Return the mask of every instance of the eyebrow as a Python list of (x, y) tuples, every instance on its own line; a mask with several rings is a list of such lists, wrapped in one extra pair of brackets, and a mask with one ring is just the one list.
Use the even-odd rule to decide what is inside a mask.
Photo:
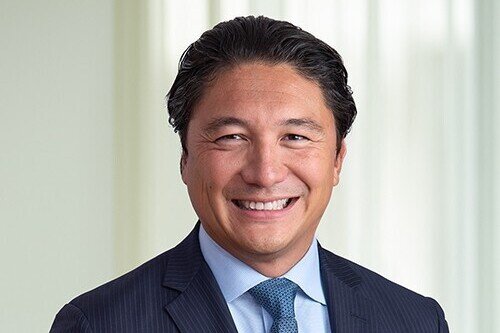
[(312, 119), (308, 118), (292, 118), (284, 120), (280, 124), (280, 126), (291, 126), (304, 127), (310, 130), (323, 134), (325, 133), (324, 128), (319, 123)]
[(227, 126), (236, 126), (247, 127), (249, 126), (248, 122), (239, 118), (233, 117), (223, 117), (219, 118), (216, 118), (211, 121), (203, 128), (205, 132), (210, 133), (216, 132), (217, 131), (221, 128)]
[[(209, 122), (203, 129), (206, 133), (213, 133), (226, 126), (233, 126), (250, 127), (249, 123), (245, 120), (239, 118), (233, 117), (222, 117), (220, 118), (216, 118)], [(317, 122), (309, 118), (289, 118), (291, 119), (286, 119), (280, 122), (279, 125), (281, 127), (289, 126), (304, 127), (310, 130), (323, 134), (325, 133), (324, 128)]]

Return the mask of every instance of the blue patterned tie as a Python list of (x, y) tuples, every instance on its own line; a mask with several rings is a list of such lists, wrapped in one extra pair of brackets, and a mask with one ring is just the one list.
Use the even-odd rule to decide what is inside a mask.
[(293, 282), (285, 278), (274, 278), (262, 282), (249, 290), (249, 292), (255, 299), (273, 318), (273, 323), (271, 327), (270, 333), (298, 333), (298, 329), (297, 322), (295, 318), (294, 307), (294, 300), (299, 287)]

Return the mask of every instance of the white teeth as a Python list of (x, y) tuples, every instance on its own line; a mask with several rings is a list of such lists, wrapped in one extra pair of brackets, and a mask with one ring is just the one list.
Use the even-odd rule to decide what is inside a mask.
[(242, 200), (238, 201), (239, 205), (247, 209), (252, 210), (280, 210), (284, 209), (287, 204), (290, 200), (291, 199), (279, 199), (281, 200), (277, 200), (269, 202), (260, 202), (246, 201)]

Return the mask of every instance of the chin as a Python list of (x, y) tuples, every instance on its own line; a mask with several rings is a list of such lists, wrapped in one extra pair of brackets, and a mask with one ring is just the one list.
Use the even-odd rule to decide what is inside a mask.
[(246, 245), (245, 247), (249, 250), (248, 252), (258, 255), (272, 255), (280, 252), (287, 247), (287, 242), (285, 237), (277, 235), (266, 235), (265, 237), (259, 236), (261, 237), (249, 238), (245, 239), (244, 242)]

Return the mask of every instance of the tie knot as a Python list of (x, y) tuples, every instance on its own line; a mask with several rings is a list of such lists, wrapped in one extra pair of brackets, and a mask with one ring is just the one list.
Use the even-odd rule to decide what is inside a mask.
[(284, 318), (295, 318), (294, 307), (294, 300), (299, 287), (293, 282), (285, 278), (274, 278), (262, 282), (250, 289), (249, 292), (260, 305), (272, 316), (273, 320)]

